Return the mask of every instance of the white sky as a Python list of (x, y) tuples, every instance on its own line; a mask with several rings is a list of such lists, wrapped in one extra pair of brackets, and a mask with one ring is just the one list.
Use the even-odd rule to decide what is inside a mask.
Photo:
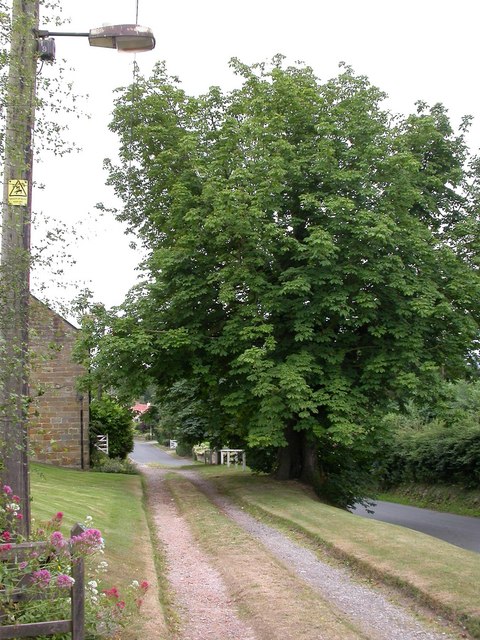
[[(165, 60), (170, 73), (179, 76), (187, 92), (197, 94), (216, 84), (229, 89), (236, 83), (227, 62), (233, 55), (248, 63), (267, 60), (277, 53), (285, 53), (290, 63), (301, 59), (311, 66), (322, 80), (336, 75), (339, 61), (345, 61), (390, 95), (388, 105), (393, 111), (404, 113), (412, 111), (416, 100), (445, 103), (456, 125), (465, 113), (477, 117), (470, 139), (473, 148), (480, 147), (479, 35), (480, 7), (478, 0), (335, 0), (298, 0), (291, 2), (280, 0), (244, 0), (240, 3), (219, 0), (139, 0), (139, 24), (151, 27), (158, 43), (154, 51), (136, 55), (142, 73), (148, 73), (156, 60)], [(89, 47), (86, 39), (57, 37), (57, 59), (65, 58), (76, 71), (72, 74), (77, 92), (90, 94), (87, 106), (92, 118), (72, 122), (71, 136), (83, 149), (82, 153), (62, 158), (46, 157), (36, 171), (36, 179), (45, 183), (45, 190), (34, 195), (34, 209), (76, 226), (81, 223), (87, 238), (75, 247), (76, 268), (66, 268), (65, 281), (82, 281), (93, 290), (95, 298), (109, 306), (121, 303), (128, 289), (135, 283), (138, 255), (128, 247), (129, 241), (119, 223), (108, 217), (99, 217), (94, 208), (97, 202), (114, 203), (112, 190), (104, 185), (106, 177), (101, 165), (105, 157), (116, 157), (116, 137), (107, 131), (113, 104), (113, 90), (132, 81), (132, 59), (129, 55)], [(135, 23), (137, 0), (62, 0), (63, 12), (72, 21), (64, 30), (83, 31), (106, 24)], [(69, 295), (75, 295), (75, 287), (69, 287)], [(41, 22), (43, 28), (59, 29)]]

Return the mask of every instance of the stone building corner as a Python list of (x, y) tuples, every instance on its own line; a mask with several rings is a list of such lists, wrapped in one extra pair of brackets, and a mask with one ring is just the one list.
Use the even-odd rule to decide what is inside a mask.
[(29, 438), (32, 460), (59, 466), (83, 469), (89, 468), (89, 439), (88, 435), (89, 415), (88, 393), (79, 393), (77, 383), (79, 379), (85, 372), (85, 367), (73, 361), (73, 349), (79, 329), (36, 298), (31, 295), (29, 315), (29, 349), (31, 365), (30, 380), (30, 395), (32, 399), (29, 418)]

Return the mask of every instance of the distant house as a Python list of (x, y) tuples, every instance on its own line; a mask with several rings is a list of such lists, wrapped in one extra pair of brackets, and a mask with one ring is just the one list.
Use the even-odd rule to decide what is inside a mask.
[(138, 422), (137, 423), (142, 421), (142, 417), (149, 409), (151, 405), (150, 403), (142, 404), (144, 403), (137, 403), (131, 407), (131, 411), (133, 412), (133, 418), (134, 422)]
[(89, 414), (88, 394), (82, 394), (77, 391), (77, 379), (85, 373), (85, 368), (73, 361), (72, 353), (78, 329), (32, 295), (30, 301), (30, 312), (29, 349), (31, 358), (30, 393), (32, 400), (29, 419), (29, 440), (33, 460), (60, 466), (84, 469), (89, 467), (89, 438), (88, 434)]

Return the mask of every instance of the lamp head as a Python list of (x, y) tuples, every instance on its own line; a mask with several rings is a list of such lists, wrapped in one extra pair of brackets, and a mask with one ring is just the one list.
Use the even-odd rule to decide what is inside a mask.
[(88, 36), (90, 45), (108, 48), (114, 48), (120, 51), (140, 52), (152, 50), (155, 46), (155, 39), (151, 29), (133, 24), (126, 25), (112, 25), (91, 29)]

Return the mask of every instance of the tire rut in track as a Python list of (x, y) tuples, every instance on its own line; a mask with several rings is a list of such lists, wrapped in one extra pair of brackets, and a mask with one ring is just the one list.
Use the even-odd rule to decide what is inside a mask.
[(165, 484), (166, 471), (145, 467), (141, 469), (147, 480), (148, 505), (157, 531), (157, 535), (165, 550), (168, 578), (174, 594), (180, 621), (180, 631), (174, 636), (184, 640), (240, 640), (256, 640), (256, 636), (250, 627), (239, 618), (227, 590), (219, 573), (211, 564), (200, 550), (185, 521), (178, 512), (173, 499)]

